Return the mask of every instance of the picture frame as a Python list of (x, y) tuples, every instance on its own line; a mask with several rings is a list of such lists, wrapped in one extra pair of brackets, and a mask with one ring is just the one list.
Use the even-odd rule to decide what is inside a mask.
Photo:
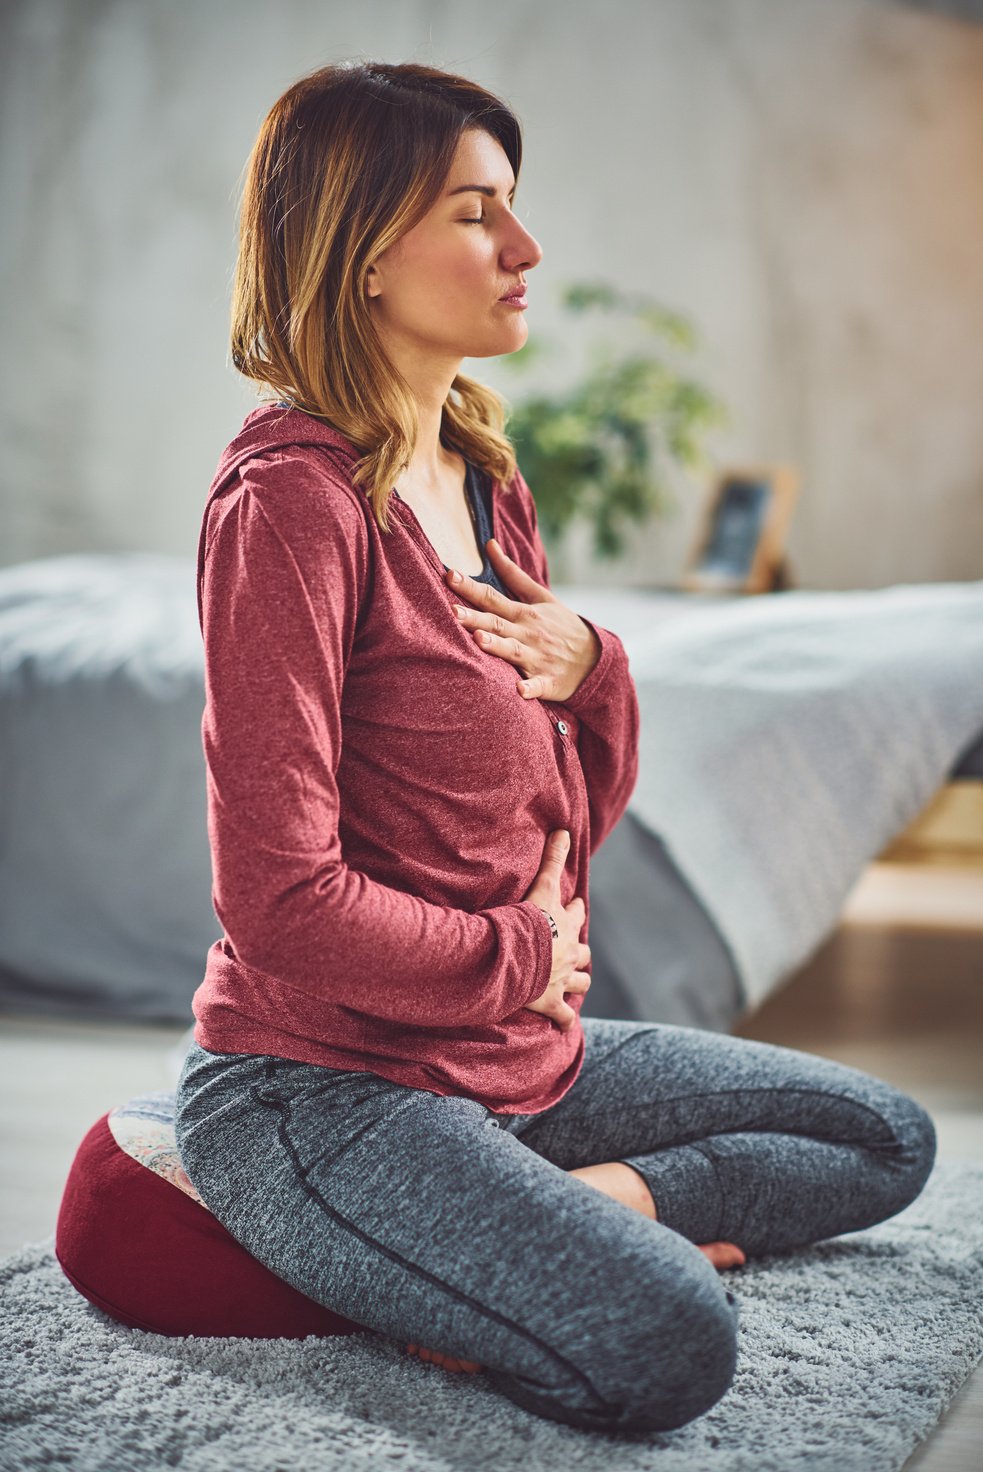
[(798, 474), (791, 465), (751, 465), (721, 470), (710, 495), (706, 515), (688, 564), (679, 584), (686, 591), (754, 594), (779, 590), (787, 585), (785, 541), (798, 489)]

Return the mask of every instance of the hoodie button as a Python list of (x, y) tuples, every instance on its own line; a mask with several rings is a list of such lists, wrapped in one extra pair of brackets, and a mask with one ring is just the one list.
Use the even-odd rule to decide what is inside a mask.
[(560, 733), (564, 735), (568, 732), (568, 726), (563, 720), (559, 720), (557, 724), (557, 728)]

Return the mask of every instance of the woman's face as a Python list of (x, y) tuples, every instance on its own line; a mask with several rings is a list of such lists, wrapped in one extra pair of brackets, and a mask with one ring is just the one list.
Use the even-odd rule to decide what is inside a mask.
[(523, 346), (528, 336), (524, 310), (501, 299), (506, 293), (513, 292), (543, 255), (539, 244), (512, 213), (511, 198), (516, 182), (506, 155), (499, 142), (481, 128), (471, 128), (462, 134), (444, 191), (421, 221), (374, 261), (368, 279), (369, 304), (381, 337), (397, 363), (446, 365), (455, 373), (461, 357), (485, 357), (514, 352)]

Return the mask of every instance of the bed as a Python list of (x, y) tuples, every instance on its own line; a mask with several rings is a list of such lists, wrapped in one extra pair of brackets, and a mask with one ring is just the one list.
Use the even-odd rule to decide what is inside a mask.
[[(927, 585), (852, 594), (792, 593), (734, 600), (666, 592), (556, 586), (557, 597), (621, 635), (632, 659), (642, 714), (641, 775), (629, 809), (593, 859), (591, 887), (592, 983), (584, 1014), (662, 1020), (726, 1030), (821, 943), (859, 872), (948, 779), (983, 779), (983, 583)], [(123, 553), (53, 557), (0, 569), (0, 1008), (9, 1012), (188, 1024), (206, 952), (221, 930), (212, 908), (200, 727), (205, 687), (193, 561), (161, 554)], [(813, 868), (798, 870), (802, 854), (811, 850)]]

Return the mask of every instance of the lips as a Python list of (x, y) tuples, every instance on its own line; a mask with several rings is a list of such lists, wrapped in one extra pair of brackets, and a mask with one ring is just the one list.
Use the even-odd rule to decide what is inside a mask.
[(499, 299), (501, 301), (506, 301), (521, 300), (525, 298), (527, 289), (524, 283), (522, 286), (513, 289)]

